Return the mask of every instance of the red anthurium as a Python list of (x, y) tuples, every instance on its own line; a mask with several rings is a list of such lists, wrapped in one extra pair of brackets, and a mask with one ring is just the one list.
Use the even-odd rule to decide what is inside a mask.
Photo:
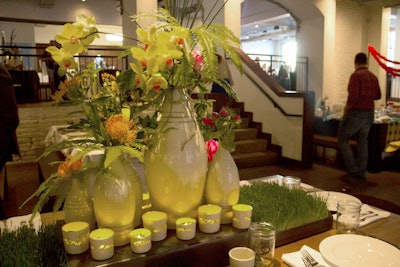
[(206, 142), (206, 146), (208, 154), (208, 162), (211, 162), (213, 159), (218, 150), (219, 146), (219, 145), (218, 141), (212, 139), (207, 141)]

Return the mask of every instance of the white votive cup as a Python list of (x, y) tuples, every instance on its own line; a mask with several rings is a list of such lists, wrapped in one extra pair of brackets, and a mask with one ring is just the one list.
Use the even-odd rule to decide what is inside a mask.
[(89, 249), (89, 224), (85, 222), (72, 222), (66, 224), (62, 226), (62, 231), (63, 241), (65, 249), (68, 254), (81, 254)]
[(187, 217), (183, 217), (176, 220), (176, 234), (178, 239), (185, 240), (189, 240), (194, 238), (196, 234), (196, 220), (192, 218)]
[(246, 229), (250, 226), (251, 222), (252, 210), (252, 206), (245, 204), (237, 204), (232, 206), (233, 214), (232, 223), (233, 227), (237, 228), (238, 229)]
[(152, 244), (151, 237), (152, 234), (150, 230), (145, 228), (139, 228), (130, 232), (130, 242), (131, 250), (135, 253), (144, 253), (148, 252), (151, 248)]
[(211, 204), (206, 204), (208, 205), (203, 205), (199, 207), (198, 208), (198, 214), (199, 230), (204, 233), (214, 233), (218, 231), (219, 231), (220, 227), (221, 213), (221, 207), (217, 205)]
[(90, 247), (91, 255), (94, 260), (105, 260), (111, 258), (114, 254), (114, 233), (115, 232), (110, 229), (102, 228), (101, 229), (97, 229), (92, 231), (89, 236), (90, 242)]
[(229, 267), (254, 267), (255, 261), (255, 253), (252, 249), (245, 247), (235, 247), (229, 250), (229, 263), (230, 263)]
[(166, 238), (167, 232), (167, 215), (165, 212), (157, 211), (148, 211), (142, 215), (142, 217), (143, 227), (148, 229), (152, 232), (151, 239), (153, 241), (160, 241)]

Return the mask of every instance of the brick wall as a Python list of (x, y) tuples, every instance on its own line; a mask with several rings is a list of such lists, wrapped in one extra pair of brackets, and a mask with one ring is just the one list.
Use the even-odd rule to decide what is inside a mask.
[(62, 107), (53, 105), (49, 102), (41, 102), (43, 103), (19, 105), (19, 111), (20, 123), (17, 129), (17, 136), (20, 148), (21, 158), (14, 157), (14, 161), (34, 161), (38, 158), (35, 152), (35, 148), (43, 147), (45, 146), (44, 141), (48, 131), (52, 125), (68, 124), (78, 122), (81, 115), (80, 113), (70, 114), (71, 112), (80, 110), (80, 106), (64, 106)]

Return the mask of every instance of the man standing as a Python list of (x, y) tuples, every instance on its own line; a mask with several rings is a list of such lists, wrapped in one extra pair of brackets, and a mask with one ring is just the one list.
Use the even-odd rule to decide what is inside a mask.
[(16, 136), (16, 130), (19, 123), (18, 108), (11, 77), (7, 70), (0, 66), (0, 172), (5, 165), (6, 161), (12, 161), (12, 154), (19, 155), (19, 151), (18, 144)]
[[(338, 135), (339, 145), (344, 161), (346, 165), (348, 174), (355, 178), (362, 179), (366, 179), (366, 170), (368, 158), (368, 134), (374, 120), (374, 100), (381, 99), (381, 93), (377, 77), (367, 69), (367, 55), (364, 53), (358, 53), (355, 57), (354, 63), (355, 65), (355, 70), (351, 76), (348, 85), (348, 97), (342, 120), (339, 128)], [(355, 157), (349, 142), (353, 136), (357, 143), (357, 152)]]

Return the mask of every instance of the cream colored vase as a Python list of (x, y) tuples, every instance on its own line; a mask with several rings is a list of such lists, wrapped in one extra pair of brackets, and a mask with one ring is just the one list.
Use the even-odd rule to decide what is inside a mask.
[(227, 224), (232, 222), (232, 206), (238, 203), (240, 191), (240, 181), (238, 169), (232, 157), (231, 153), (219, 145), (219, 148), (213, 159), (209, 164), (205, 192), (207, 203), (219, 205), (222, 209), (221, 214), (221, 224)]
[(148, 189), (153, 210), (166, 212), (168, 215), (168, 229), (174, 229), (176, 220), (181, 217), (197, 217), (197, 209), (202, 203), (207, 171), (207, 153), (204, 140), (197, 124), (194, 113), (190, 107), (188, 99), (183, 89), (170, 89), (166, 96), (161, 112), (162, 116), (157, 129), (157, 134), (153, 135), (152, 140), (152, 145), (146, 153), (144, 162), (146, 183)]
[(63, 206), (64, 215), (64, 219), (65, 223), (80, 221), (87, 222), (91, 231), (95, 229), (95, 218), (92, 200), (89, 195), (87, 188), (87, 184), (84, 178), (80, 179), (77, 177), (73, 177), (71, 183), (71, 187), (65, 199)]
[(139, 177), (132, 164), (126, 156), (121, 156), (112, 162), (109, 168), (104, 170), (96, 179), (93, 194), (93, 200), (94, 210), (98, 228), (108, 228), (114, 231), (114, 246), (120, 246), (130, 243), (130, 238), (129, 233), (141, 219), (142, 211), (142, 199), (143, 195), (141, 182)]

